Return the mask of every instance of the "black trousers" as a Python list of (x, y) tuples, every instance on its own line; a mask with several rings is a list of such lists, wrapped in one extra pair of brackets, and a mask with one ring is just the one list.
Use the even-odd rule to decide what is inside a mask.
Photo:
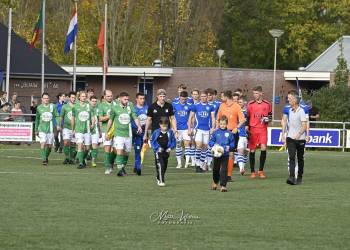
[(214, 157), (213, 177), (213, 179), (214, 183), (218, 184), (220, 180), (220, 185), (225, 187), (227, 183), (227, 167), (229, 158), (228, 154), (227, 156), (221, 156), (220, 158)]
[(162, 152), (160, 153), (158, 152), (156, 153), (155, 154), (156, 171), (157, 179), (161, 182), (165, 182), (165, 173), (168, 165), (168, 161), (170, 153), (166, 152)]
[(304, 152), (306, 141), (304, 140), (295, 140), (288, 137), (287, 138), (287, 146), (289, 157), (289, 171), (290, 177), (294, 177), (295, 175), (295, 166), (296, 158), (297, 156), (298, 166), (298, 178), (300, 178), (303, 176), (304, 168)]

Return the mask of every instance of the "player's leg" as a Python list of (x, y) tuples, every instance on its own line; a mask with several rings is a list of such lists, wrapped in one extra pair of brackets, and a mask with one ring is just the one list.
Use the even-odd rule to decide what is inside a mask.
[(201, 160), (202, 144), (202, 132), (201, 130), (197, 130), (195, 136), (196, 152), (195, 150), (196, 162), (196, 172), (199, 173), (203, 172), (201, 166)]
[(183, 135), (184, 131), (182, 130), (177, 131), (179, 132), (178, 137), (176, 143), (176, 151), (177, 167), (175, 168), (182, 168), (182, 157), (183, 151), (182, 149), (183, 145), (182, 147), (183, 141)]
[(84, 168), (84, 135), (83, 133), (76, 133), (75, 135), (76, 139), (77, 149), (77, 157), (79, 164), (80, 165), (76, 168), (80, 169)]
[(261, 179), (265, 179), (266, 177), (265, 173), (264, 172), (264, 168), (266, 160), (267, 152), (267, 130), (264, 130), (260, 132), (259, 141), (260, 146), (261, 150), (260, 156), (260, 160), (259, 164), (260, 164), (259, 168), (258, 175)]
[(161, 166), (159, 158), (159, 153), (157, 152), (153, 155), (155, 155), (155, 166), (156, 174), (157, 184), (159, 185), (161, 182)]
[(213, 157), (211, 151), (211, 149), (208, 145), (207, 150), (206, 159), (208, 170), (208, 171), (212, 171), (211, 164), (212, 166)]
[(297, 181), (296, 179), (298, 185), (302, 183), (302, 179), (304, 170), (304, 158), (305, 146), (306, 142), (304, 141), (298, 141), (298, 142), (296, 146), (297, 154), (298, 164)]
[(170, 153), (166, 152), (164, 152), (163, 155), (163, 165), (161, 170), (162, 178), (164, 184), (165, 186), (165, 174), (167, 169), (169, 156), (170, 156)]
[(191, 141), (189, 135), (188, 138), (187, 137), (185, 141), (184, 139), (185, 153), (185, 168), (189, 168), (187, 167), (190, 166), (190, 160), (192, 156), (191, 151)]
[(125, 170), (124, 168), (128, 158), (128, 154), (127, 153), (124, 149), (126, 149), (127, 145), (127, 140), (128, 138), (117, 136), (115, 137), (114, 138), (114, 151), (116, 155), (115, 163), (117, 167), (118, 171), (118, 176), (122, 177), (123, 176), (125, 175)]
[(250, 135), (248, 143), (248, 147), (250, 152), (249, 153), (249, 161), (250, 165), (251, 173), (250, 177), (254, 179), (255, 177), (256, 179), (255, 164), (255, 154), (257, 143), (257, 135), (255, 131), (253, 130), (251, 130), (250, 133)]
[(40, 131), (38, 136), (40, 140), (40, 155), (42, 160), (42, 164), (45, 166), (47, 165), (46, 152), (46, 143), (47, 139), (46, 138), (46, 134), (42, 132), (41, 133)]
[(208, 166), (207, 161), (207, 155), (209, 139), (209, 131), (203, 131), (202, 138), (202, 146), (201, 159), (202, 169), (205, 171), (207, 171)]
[(247, 144), (247, 140), (246, 137), (240, 137), (238, 142), (237, 149), (238, 152), (237, 161), (240, 171), (241, 175), (244, 175), (245, 171), (245, 153)]
[(96, 133), (92, 134), (91, 137), (91, 149), (91, 163), (92, 167), (96, 167), (96, 163), (98, 155), (98, 150), (99, 138), (99, 134), (97, 130)]
[(63, 151), (65, 156), (65, 160), (64, 160), (63, 164), (69, 164), (71, 161), (72, 160), (71, 155), (71, 147), (72, 131), (68, 129), (64, 128), (62, 132), (63, 142)]
[(294, 142), (296, 141), (290, 138), (287, 138), (287, 144), (289, 159), (289, 177), (287, 180), (287, 184), (294, 185), (296, 184), (295, 175), (295, 160), (297, 149), (297, 143)]
[(139, 175), (141, 175), (141, 152), (143, 144), (143, 135), (139, 135), (135, 134), (133, 138), (133, 143), (135, 155), (134, 172), (138, 174)]
[(196, 167), (197, 161), (197, 154), (196, 143), (195, 139), (197, 132), (196, 128), (193, 132), (193, 135), (191, 137), (191, 165), (192, 167)]
[(112, 139), (108, 140), (106, 140), (105, 133), (102, 133), (102, 140), (104, 148), (104, 160), (105, 174), (109, 175), (112, 171), (112, 166), (110, 162), (111, 156), (112, 144)]
[(213, 176), (212, 174), (213, 181), (212, 186), (212, 190), (216, 190), (220, 179), (220, 171), (221, 161), (222, 157), (219, 158), (217, 157), (214, 158), (213, 171)]
[(227, 191), (226, 187), (227, 183), (227, 168), (229, 157), (230, 156), (222, 156), (221, 162), (220, 175), (220, 180), (221, 192), (225, 192)]

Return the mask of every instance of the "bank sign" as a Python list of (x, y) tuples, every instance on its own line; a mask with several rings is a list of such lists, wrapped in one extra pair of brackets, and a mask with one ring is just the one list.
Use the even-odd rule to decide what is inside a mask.
[[(340, 140), (341, 130), (339, 129), (310, 129), (310, 142), (306, 143), (306, 147), (323, 147), (336, 148), (341, 147)], [(271, 146), (282, 146), (282, 128), (272, 127), (268, 129), (268, 145)]]

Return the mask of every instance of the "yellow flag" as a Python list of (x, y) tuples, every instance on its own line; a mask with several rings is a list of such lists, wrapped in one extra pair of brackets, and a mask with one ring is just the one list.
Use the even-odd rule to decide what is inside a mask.
[(145, 152), (146, 152), (149, 145), (147, 144), (149, 143), (144, 143), (141, 150), (141, 165), (143, 163), (144, 159)]
[(107, 134), (109, 139), (113, 137), (115, 130), (115, 123), (113, 122), (112, 126), (108, 133), (109, 134)]

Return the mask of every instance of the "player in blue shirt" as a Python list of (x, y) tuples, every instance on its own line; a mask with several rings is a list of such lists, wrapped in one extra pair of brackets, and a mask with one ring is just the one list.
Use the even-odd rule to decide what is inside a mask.
[(231, 150), (235, 147), (234, 137), (233, 133), (227, 130), (228, 118), (224, 115), (220, 117), (219, 124), (219, 128), (214, 131), (210, 138), (209, 145), (211, 148), (216, 144), (222, 147), (224, 151), (220, 157), (214, 157), (213, 179), (212, 190), (216, 190), (220, 179), (221, 192), (227, 192), (226, 183), (227, 185), (227, 168), (229, 157), (230, 150)]
[[(187, 87), (185, 84), (181, 84), (179, 85), (178, 86), (178, 96), (173, 99), (172, 104), (177, 103), (179, 102), (180, 98), (180, 96), (181, 92), (186, 91)], [(188, 96), (187, 101), (188, 102), (191, 104), (193, 104), (193, 100), (190, 96), (189, 98)]]
[[(217, 116), (219, 108), (221, 104), (222, 103), (218, 101), (214, 98), (216, 97), (215, 93), (217, 93), (216, 90), (209, 88), (207, 89), (208, 97), (208, 103), (212, 105), (214, 109), (215, 114), (215, 118), (217, 121)], [(212, 148), (208, 147), (207, 152), (207, 164), (208, 170), (211, 170), (211, 164), (213, 159), (212, 156), (211, 149)], [(212, 120), (210, 120), (210, 126), (212, 126)]]
[(177, 169), (182, 167), (181, 159), (182, 160), (183, 143), (185, 147), (185, 160), (186, 158), (185, 166), (186, 169), (190, 164), (190, 160), (191, 154), (190, 149), (191, 138), (188, 134), (188, 122), (191, 110), (191, 104), (187, 103), (188, 94), (185, 90), (180, 93), (179, 102), (173, 103), (174, 113), (177, 125), (178, 135), (177, 143), (176, 147)]
[(137, 93), (136, 98), (136, 105), (134, 106), (134, 110), (136, 114), (139, 119), (142, 129), (143, 132), (140, 134), (137, 133), (137, 127), (134, 121), (132, 123), (133, 145), (134, 146), (135, 156), (134, 171), (137, 175), (141, 175), (141, 151), (143, 144), (143, 139), (145, 131), (145, 123), (146, 125), (148, 107), (145, 103), (145, 95), (142, 93)]
[(238, 130), (239, 137), (237, 147), (237, 153), (238, 151), (237, 159), (237, 163), (240, 169), (241, 176), (242, 175), (244, 175), (245, 171), (245, 165), (247, 161), (248, 157), (247, 144), (248, 144), (247, 140), (248, 116), (246, 108), (247, 108), (247, 101), (246, 97), (242, 96), (238, 99), (238, 104), (241, 106), (243, 114), (244, 114), (246, 122), (246, 125), (242, 125)]
[[(209, 139), (210, 133), (215, 127), (216, 123), (214, 107), (207, 102), (207, 91), (201, 91), (200, 98), (200, 102), (193, 105), (188, 122), (188, 134), (192, 135), (195, 128), (195, 132), (196, 154), (196, 172), (202, 173), (201, 172), (205, 171), (204, 166), (207, 154), (207, 147)], [(211, 127), (210, 120), (214, 121)], [(194, 119), (196, 123), (196, 126), (194, 126)]]

